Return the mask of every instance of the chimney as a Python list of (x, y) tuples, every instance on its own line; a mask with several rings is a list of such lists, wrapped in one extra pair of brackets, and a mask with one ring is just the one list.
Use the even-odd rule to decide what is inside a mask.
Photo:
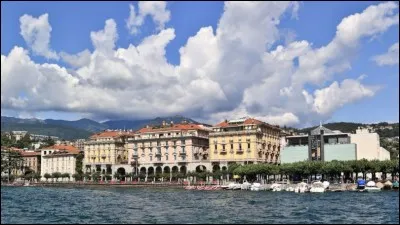
[(229, 121), (226, 119), (223, 121), (226, 123)]

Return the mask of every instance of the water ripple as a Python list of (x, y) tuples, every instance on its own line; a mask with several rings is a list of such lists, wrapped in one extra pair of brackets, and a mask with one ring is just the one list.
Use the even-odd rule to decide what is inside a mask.
[(384, 223), (399, 224), (399, 192), (359, 193), (348, 192), (344, 193), (302, 194), (279, 192), (220, 191), (187, 191), (178, 189), (124, 188), (112, 187), (72, 188), (49, 188), (29, 187), (25, 188), (7, 187), (1, 187), (1, 223), (95, 223), (105, 224), (116, 223), (177, 223), (181, 224), (208, 223), (287, 223), (295, 224), (304, 223), (361, 223), (365, 224), (374, 223), (380, 224)]

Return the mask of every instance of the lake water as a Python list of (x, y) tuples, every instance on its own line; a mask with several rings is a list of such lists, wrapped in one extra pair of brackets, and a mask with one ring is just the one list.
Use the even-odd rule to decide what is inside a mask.
[(300, 223), (399, 223), (399, 192), (391, 191), (384, 191), (377, 193), (358, 193), (354, 192), (332, 193), (308, 193), (300, 194), (284, 192), (270, 192), (262, 191), (258, 192), (242, 191), (191, 191), (180, 189), (156, 189), (112, 187), (74, 188), (32, 187), (1, 187), (1, 223), (160, 223)]

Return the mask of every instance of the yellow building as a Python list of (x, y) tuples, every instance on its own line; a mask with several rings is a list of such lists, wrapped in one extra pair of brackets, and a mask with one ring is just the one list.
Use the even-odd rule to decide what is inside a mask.
[(244, 118), (228, 121), (226, 120), (216, 125), (212, 128), (213, 130), (209, 135), (210, 160), (213, 165), (213, 171), (221, 169), (225, 170), (230, 163), (248, 164), (265, 163), (279, 163), (280, 145), (280, 135), (281, 129), (277, 126), (273, 126), (261, 121), (251, 118)]
[(94, 135), (90, 137), (90, 140), (84, 143), (84, 172), (100, 172), (103, 174), (114, 174), (118, 169), (122, 175), (123, 174), (130, 172), (132, 169), (128, 163), (128, 151), (125, 145), (125, 134), (128, 134), (128, 132), (118, 131), (105, 131)]

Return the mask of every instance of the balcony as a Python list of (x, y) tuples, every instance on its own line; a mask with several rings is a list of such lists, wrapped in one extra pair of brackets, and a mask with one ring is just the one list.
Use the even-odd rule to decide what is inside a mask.
[(238, 149), (237, 148), (236, 153), (243, 153), (244, 152), (243, 149)]
[(226, 150), (222, 150), (221, 149), (220, 154), (226, 154), (228, 152)]
[(161, 151), (158, 151), (154, 154), (157, 156), (161, 156), (162, 152), (161, 154)]
[(179, 155), (186, 155), (186, 151), (181, 151), (180, 150)]
[(178, 163), (187, 163), (187, 159), (178, 159)]
[(102, 159), (103, 158), (106, 158), (106, 154), (101, 154)]

